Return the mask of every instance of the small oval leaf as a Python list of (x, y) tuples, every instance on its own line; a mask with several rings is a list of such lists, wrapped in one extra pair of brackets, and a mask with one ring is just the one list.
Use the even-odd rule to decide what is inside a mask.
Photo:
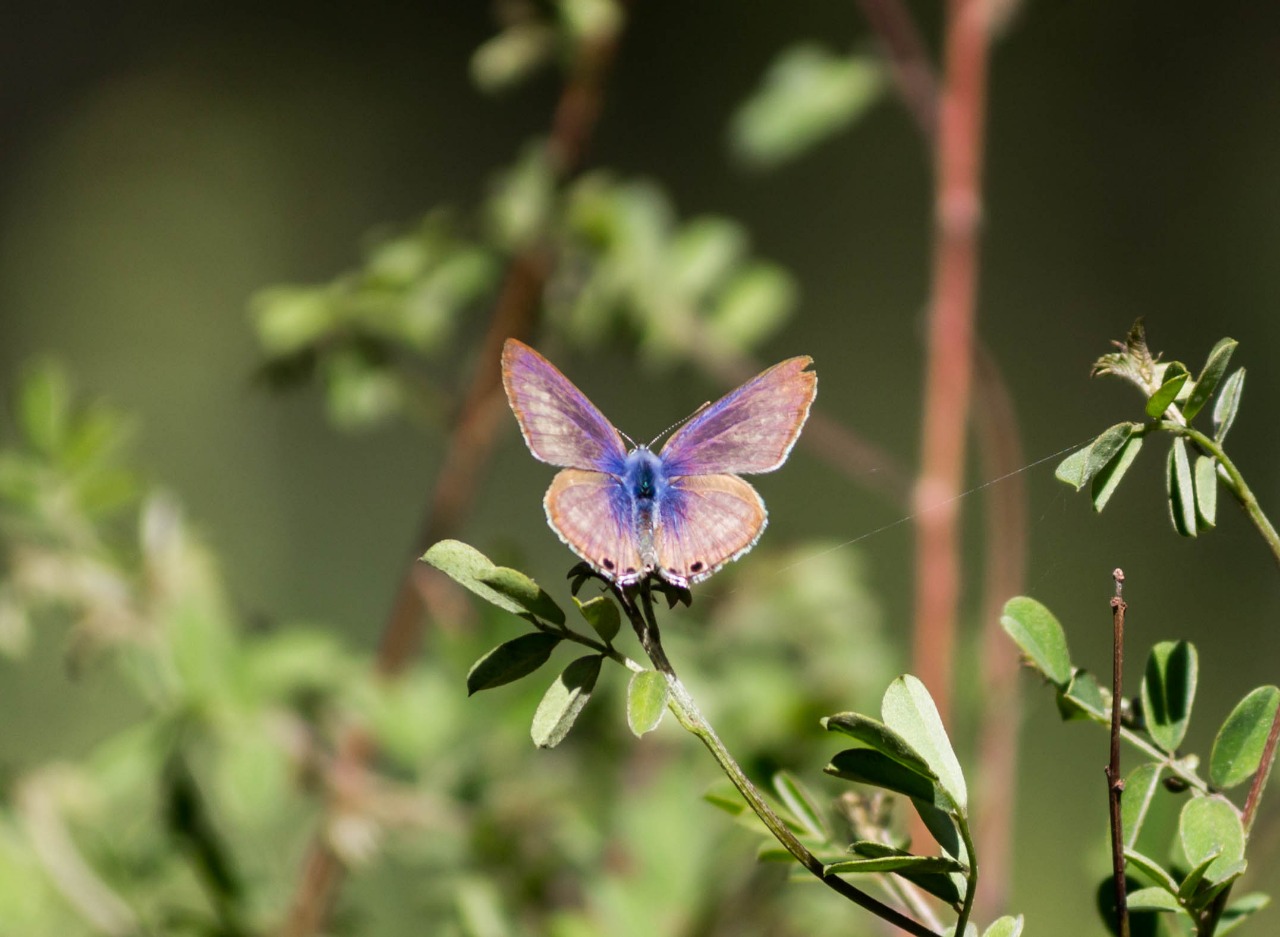
[(634, 673), (628, 686), (627, 709), (627, 717), (629, 728), (639, 738), (656, 728), (663, 716), (667, 705), (669, 694), (669, 686), (666, 677), (660, 672), (653, 670), (645, 670)]
[(1048, 679), (1060, 688), (1066, 686), (1071, 677), (1071, 661), (1063, 628), (1051, 611), (1041, 603), (1029, 597), (1018, 596), (1009, 600), (1004, 607), (1000, 623), (1031, 663)]
[(455, 540), (444, 540), (435, 544), (423, 555), (422, 560), (435, 567), (466, 588), (495, 606), (518, 615), (524, 614), (526, 610), (522, 604), (485, 583), (484, 577), (493, 573), (497, 568), (488, 557), (469, 545)]
[(1213, 528), (1216, 524), (1216, 509), (1218, 485), (1216, 460), (1210, 456), (1200, 455), (1195, 459), (1194, 474), (1197, 513), (1203, 526)]
[(546, 662), (561, 639), (555, 635), (544, 632), (533, 632), (504, 643), (488, 652), (473, 665), (467, 676), (468, 695), (515, 681), (535, 671)]
[(1148, 399), (1145, 410), (1148, 416), (1154, 419), (1160, 418), (1174, 401), (1182, 388), (1190, 376), (1188, 372), (1181, 370), (1176, 372), (1161, 385)]
[(1189, 422), (1195, 417), (1216, 391), (1237, 344), (1236, 340), (1229, 338), (1222, 338), (1213, 348), (1200, 375), (1186, 400), (1180, 407), (1185, 417)]
[(1151, 803), (1159, 786), (1162, 769), (1160, 763), (1145, 763), (1133, 769), (1125, 779), (1124, 794), (1121, 802), (1122, 808), (1122, 825), (1125, 848), (1132, 848), (1138, 839), (1142, 826)]
[(1144, 437), (1139, 434), (1133, 434), (1125, 443), (1118, 456), (1110, 461), (1094, 478), (1092, 482), (1091, 493), (1094, 510), (1099, 513), (1104, 509), (1127, 472), (1134, 462), (1143, 445)]
[(773, 786), (774, 790), (798, 823), (813, 838), (825, 842), (828, 838), (828, 832), (822, 817), (822, 811), (816, 799), (799, 780), (787, 772), (779, 771), (773, 775)]
[(1185, 641), (1171, 642), (1165, 641), (1154, 646), (1148, 658), (1142, 684), (1142, 697), (1148, 731), (1155, 742), (1165, 751), (1173, 753), (1181, 743), (1185, 735), (1195, 696), (1198, 673), (1198, 661), (1194, 646)]
[(1194, 868), (1207, 858), (1214, 858), (1203, 876), (1210, 882), (1216, 881), (1221, 874), (1231, 874), (1236, 864), (1243, 858), (1245, 838), (1240, 818), (1234, 807), (1226, 800), (1216, 796), (1203, 796), (1190, 799), (1182, 810), (1179, 821), (1179, 835), (1184, 852)]
[(1226, 379), (1213, 409), (1214, 439), (1220, 443), (1224, 440), (1235, 419), (1241, 401), (1246, 369), (1240, 368)]
[(924, 759), (903, 737), (879, 721), (859, 713), (845, 712), (822, 719), (823, 726), (830, 731), (838, 731), (863, 743), (868, 747), (882, 753), (910, 770), (932, 780), (937, 780), (937, 776)]
[(480, 577), (480, 581), (497, 592), (513, 600), (525, 611), (539, 619), (558, 625), (562, 625), (566, 622), (564, 612), (534, 580), (520, 571), (506, 567), (495, 567)]
[(620, 630), (621, 616), (618, 607), (609, 595), (601, 595), (582, 603), (574, 598), (575, 603), (583, 617), (606, 644), (610, 644)]
[(826, 773), (847, 780), (883, 788), (928, 803), (940, 802), (941, 809), (950, 810), (955, 806), (935, 781), (904, 766), (880, 752), (871, 749), (859, 748), (846, 750), (836, 754), (824, 769)]
[(1144, 911), (1167, 912), (1178, 912), (1182, 910), (1176, 897), (1160, 888), (1148, 887), (1131, 893), (1127, 897), (1127, 907), (1129, 911), (1135, 912)]
[(1275, 686), (1263, 686), (1253, 690), (1238, 703), (1224, 722), (1215, 739), (1210, 758), (1210, 776), (1214, 784), (1224, 788), (1233, 787), (1251, 778), (1259, 769), (1267, 736), (1280, 704), (1280, 689)]
[(895, 679), (887, 689), (882, 702), (882, 714), (885, 724), (897, 732), (925, 761), (937, 777), (940, 786), (956, 804), (963, 815), (967, 805), (967, 790), (964, 776), (934, 702), (923, 683), (913, 675), (905, 674)]
[(535, 712), (531, 728), (532, 739), (539, 748), (552, 748), (559, 744), (567, 734), (589, 699), (599, 673), (603, 658), (598, 655), (590, 655), (578, 659), (569, 664), (548, 689)]
[(1001, 917), (991, 924), (984, 933), (982, 937), (1021, 937), (1024, 925), (1024, 919), (1021, 914), (1015, 917), (1009, 916)]
[(1167, 474), (1167, 488), (1169, 509), (1172, 523), (1176, 531), (1182, 536), (1195, 537), (1197, 532), (1195, 497), (1193, 481), (1185, 438), (1178, 436), (1173, 439), (1168, 457)]

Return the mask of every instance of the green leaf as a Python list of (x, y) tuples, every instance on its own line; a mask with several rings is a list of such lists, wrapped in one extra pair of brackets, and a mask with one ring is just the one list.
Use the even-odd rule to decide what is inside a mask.
[(941, 856), (919, 856), (907, 854), (896, 854), (873, 858), (863, 858), (837, 861), (824, 866), (824, 873), (845, 874), (861, 874), (908, 871), (915, 872), (947, 873), (955, 871), (964, 871), (964, 866), (952, 859)]
[(1213, 348), (1200, 375), (1186, 400), (1181, 406), (1182, 412), (1189, 423), (1194, 418), (1213, 395), (1225, 372), (1233, 352), (1238, 344), (1235, 339), (1223, 338)]
[(665, 711), (669, 695), (669, 686), (665, 675), (654, 670), (643, 670), (633, 674), (628, 687), (627, 708), (627, 718), (629, 727), (636, 736), (641, 737), (658, 726)]
[(606, 644), (611, 644), (620, 629), (621, 617), (618, 607), (609, 595), (600, 595), (586, 602), (581, 602), (574, 597), (574, 602), (585, 620)]
[(794, 279), (785, 269), (775, 264), (756, 261), (747, 265), (728, 282), (713, 303), (708, 315), (707, 325), (711, 335), (730, 348), (745, 351), (754, 348), (782, 325), (797, 303), (798, 289)]
[(895, 679), (886, 691), (882, 703), (882, 714), (885, 724), (899, 733), (926, 762), (938, 778), (938, 783), (963, 813), (967, 805), (967, 790), (963, 774), (933, 700), (922, 682), (912, 675), (906, 674)]
[(1084, 472), (1088, 459), (1090, 446), (1086, 445), (1065, 457), (1055, 468), (1055, 477), (1059, 480), (1074, 487), (1077, 491), (1081, 489), (1085, 483)]
[(1071, 678), (1071, 662), (1064, 630), (1056, 618), (1046, 606), (1029, 597), (1017, 596), (1005, 603), (1000, 623), (1031, 663), (1048, 679), (1057, 686), (1064, 687)]
[(1270, 904), (1270, 897), (1263, 893), (1250, 893), (1239, 897), (1236, 901), (1229, 905), (1219, 919), (1219, 924), (1215, 932), (1215, 937), (1221, 937), (1237, 927), (1246, 920), (1249, 916), (1266, 907)]
[(1105, 694), (1095, 677), (1087, 671), (1078, 668), (1073, 674), (1070, 682), (1066, 688), (1058, 694), (1058, 707), (1064, 721), (1087, 719), (1097, 722), (1109, 722), (1110, 712), (1109, 697)]
[(1008, 916), (1002, 917), (993, 922), (983, 934), (983, 937), (1021, 937), (1024, 925), (1024, 920), (1022, 914), (1016, 917)]
[(1172, 523), (1176, 531), (1182, 536), (1195, 537), (1197, 532), (1195, 495), (1186, 442), (1181, 436), (1173, 438), (1168, 458), (1167, 473), (1168, 501)]
[(535, 581), (519, 571), (505, 567), (495, 567), (480, 577), (480, 581), (497, 592), (515, 601), (522, 609), (537, 618), (561, 626), (565, 624), (565, 613)]
[(47, 456), (54, 456), (64, 445), (71, 420), (71, 384), (64, 369), (54, 362), (45, 361), (33, 368), (22, 380), (17, 397), (17, 418), (29, 444), (37, 451)]
[(589, 699), (600, 671), (603, 658), (599, 655), (588, 655), (580, 658), (569, 664), (547, 691), (536, 710), (531, 727), (531, 737), (538, 748), (552, 748), (559, 744), (567, 734)]
[(718, 288), (722, 285), (745, 258), (749, 244), (746, 229), (739, 223), (722, 217), (702, 217), (692, 219), (682, 225), (670, 241), (666, 255), (665, 271), (669, 283), (676, 293), (692, 303), (702, 303)]
[(1171, 895), (1176, 895), (1178, 890), (1178, 883), (1166, 869), (1153, 859), (1133, 849), (1126, 848), (1124, 852), (1127, 863), (1145, 876), (1162, 890)]
[(556, 45), (556, 32), (544, 23), (533, 21), (516, 22), (483, 43), (473, 52), (470, 65), (472, 80), (481, 91), (492, 93), (505, 90), (519, 83), (554, 56)]
[(1245, 377), (1245, 368), (1240, 368), (1226, 379), (1213, 409), (1213, 421), (1215, 429), (1214, 438), (1219, 443), (1223, 442), (1236, 417), (1242, 396)]
[(1185, 641), (1173, 642), (1165, 641), (1154, 646), (1147, 660), (1141, 691), (1148, 731), (1154, 741), (1165, 751), (1173, 753), (1181, 743), (1185, 735), (1195, 696), (1198, 671), (1197, 655), (1194, 646)]
[(767, 70), (762, 85), (733, 115), (730, 137), (735, 152), (747, 163), (758, 168), (771, 168), (796, 157), (819, 142), (850, 125), (877, 100), (885, 84), (883, 69), (872, 57), (838, 55), (816, 45), (804, 44), (786, 49)]
[(1227, 875), (1244, 856), (1245, 836), (1239, 815), (1229, 802), (1217, 796), (1201, 796), (1190, 799), (1182, 810), (1179, 821), (1179, 838), (1188, 860), (1194, 866), (1212, 856), (1214, 860), (1207, 870), (1206, 877), (1209, 881), (1217, 881), (1220, 876)]
[(776, 793), (804, 830), (811, 836), (820, 841), (826, 841), (828, 834), (822, 815), (822, 810), (817, 801), (798, 779), (783, 770), (773, 775), (773, 786)]
[(521, 636), (497, 646), (482, 657), (473, 665), (467, 676), (468, 695), (515, 681), (535, 671), (545, 663), (561, 640), (559, 636), (544, 632), (534, 632)]
[(1183, 910), (1179, 904), (1177, 898), (1160, 888), (1148, 887), (1131, 893), (1127, 897), (1126, 905), (1129, 911), (1134, 912), (1141, 911), (1164, 912), (1182, 912)]
[(1164, 382), (1156, 392), (1151, 395), (1147, 402), (1145, 409), (1148, 416), (1154, 419), (1160, 418), (1174, 401), (1182, 388), (1190, 376), (1185, 369), (1177, 369), (1171, 377), (1166, 374)]
[(1063, 460), (1055, 471), (1055, 476), (1065, 483), (1070, 484), (1078, 491), (1115, 458), (1131, 435), (1142, 428), (1138, 423), (1124, 422), (1111, 426), (1100, 434), (1086, 447)]
[(1239, 702), (1224, 722), (1215, 739), (1210, 758), (1210, 776), (1214, 784), (1223, 788), (1233, 787), (1251, 778), (1259, 770), (1267, 736), (1280, 704), (1280, 688), (1269, 685), (1254, 689)]
[(837, 731), (849, 736), (882, 753), (912, 771), (935, 782), (938, 777), (924, 759), (903, 737), (880, 721), (859, 713), (846, 712), (823, 718), (822, 725), (830, 731)]
[(969, 861), (968, 853), (951, 810), (946, 809), (946, 796), (935, 796), (934, 800), (928, 801), (918, 798), (913, 798), (912, 803), (925, 827), (942, 849), (962, 863), (967, 865)]
[(1127, 472), (1134, 462), (1143, 445), (1144, 437), (1139, 434), (1133, 434), (1125, 443), (1118, 456), (1114, 458), (1093, 478), (1091, 493), (1094, 510), (1099, 513), (1104, 509)]
[(1125, 848), (1131, 848), (1136, 843), (1149, 808), (1159, 787), (1162, 767), (1159, 763), (1146, 763), (1134, 768), (1125, 779), (1124, 794), (1121, 802), (1122, 810), (1122, 824)]
[[(850, 851), (861, 858), (853, 862), (908, 860), (896, 868), (888, 869), (945, 902), (954, 905), (960, 903), (963, 893), (963, 881), (956, 873), (967, 871), (964, 865), (955, 860), (944, 857), (920, 857), (880, 842), (868, 841), (858, 841), (850, 845)], [(928, 863), (919, 863), (920, 859), (929, 859)], [(856, 873), (860, 869), (854, 868), (847, 871)], [(873, 871), (864, 867), (861, 871)], [(934, 865), (940, 862), (948, 865)]]
[[(1208, 902), (1204, 891), (1200, 889), (1210, 868), (1219, 857), (1218, 853), (1212, 853), (1199, 861), (1187, 874), (1179, 886), (1178, 895), (1179, 900), (1192, 908), (1205, 906)], [(1238, 872), (1243, 873), (1243, 863), (1237, 863), (1240, 867)]]
[(879, 787), (930, 803), (941, 802), (942, 809), (954, 809), (954, 805), (937, 784), (929, 778), (914, 771), (878, 751), (863, 748), (845, 750), (836, 754), (824, 769), (826, 773), (847, 780)]
[(725, 778), (716, 783), (703, 794), (703, 800), (735, 817), (743, 814), (748, 809), (739, 791)]
[(523, 604), (486, 583), (484, 579), (498, 569), (489, 559), (473, 547), (456, 540), (443, 540), (432, 546), (421, 559), (435, 567), (466, 588), (497, 607), (518, 615), (527, 614)]
[(1218, 485), (1216, 460), (1210, 456), (1201, 455), (1196, 458), (1194, 472), (1197, 513), (1204, 527), (1213, 527), (1216, 523), (1216, 509)]

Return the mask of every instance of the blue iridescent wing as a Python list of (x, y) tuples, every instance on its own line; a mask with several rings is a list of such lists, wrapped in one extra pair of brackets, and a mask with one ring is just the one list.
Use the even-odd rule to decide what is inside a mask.
[(802, 356), (786, 360), (763, 372), (714, 403), (701, 409), (669, 439), (659, 454), (671, 476), (729, 473), (757, 473), (773, 471), (783, 464), (801, 431), (816, 393), (817, 375), (805, 369), (811, 364), (811, 358)]
[(616, 477), (599, 472), (567, 469), (557, 473), (543, 501), (549, 524), (572, 550), (607, 577), (625, 583), (637, 581), (651, 568), (641, 557), (634, 525), (631, 495)]
[(618, 473), (626, 456), (626, 448), (619, 432), (576, 386), (538, 352), (514, 339), (507, 339), (502, 356), (502, 374), (504, 387), (528, 448), (537, 459), (558, 466)]
[(658, 573), (669, 582), (683, 586), (706, 579), (727, 562), (740, 556), (753, 546), (766, 526), (767, 516), (763, 501), (751, 485), (736, 476), (726, 474), (688, 475), (675, 479), (665, 493), (659, 509), (659, 519), (653, 537)]

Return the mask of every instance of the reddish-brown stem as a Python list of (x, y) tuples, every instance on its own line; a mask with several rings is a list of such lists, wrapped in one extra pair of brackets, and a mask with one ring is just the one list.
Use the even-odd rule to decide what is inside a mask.
[(1113, 571), (1115, 594), (1110, 601), (1113, 619), (1113, 669), (1110, 741), (1110, 758), (1105, 770), (1108, 788), (1114, 891), (1116, 905), (1115, 911), (1119, 937), (1129, 937), (1130, 930), (1127, 908), (1124, 844), (1121, 805), (1124, 782), (1120, 767), (1120, 743), (1124, 631), (1126, 604), (1122, 597), (1124, 573), (1118, 568)]
[(934, 72), (924, 48), (923, 42), (908, 9), (900, 0), (858, 0), (863, 13), (875, 33), (888, 62), (900, 96), (931, 149), (935, 145), (937, 134), (937, 90)]
[[(446, 454), (414, 545), (413, 556), (401, 579), (378, 645), (374, 667), (383, 677), (394, 678), (412, 661), (423, 635), (423, 595), (431, 591), (425, 580), (435, 572), (417, 563), (415, 558), (432, 543), (455, 532), (473, 506), (477, 486), (490, 459), (501, 414), (502, 393), (499, 362), (502, 344), (508, 336), (527, 337), (531, 332), (551, 263), (542, 246), (532, 246), (511, 259), (488, 329), (479, 346), (476, 368), (448, 439)], [(603, 83), (616, 54), (617, 36), (609, 36), (583, 43), (556, 109), (547, 150), (562, 182), (578, 172), (600, 113)], [(322, 828), (308, 847), (302, 873), (281, 932), (284, 937), (308, 937), (322, 930), (346, 871)], [(330, 810), (360, 788), (359, 780), (374, 752), (373, 741), (363, 729), (355, 725), (343, 733), (330, 777)]]
[(949, 716), (959, 587), (958, 497), (962, 481), (969, 410), (978, 263), (978, 232), (981, 210), (980, 180), (987, 60), (987, 26), (984, 0), (949, 0), (945, 47), (945, 69), (940, 101), (936, 177), (933, 283), (928, 325), (921, 470), (915, 493), (917, 538), (914, 649), (915, 671), (928, 687), (945, 722)]
[(1010, 863), (1018, 749), (1020, 666), (1017, 649), (999, 623), (1004, 600), (1023, 591), (1027, 548), (1026, 494), (1024, 476), (1017, 471), (1024, 463), (1014, 404), (991, 355), (980, 345), (975, 376), (975, 398), (981, 402), (975, 410), (975, 426), (980, 445), (983, 476), (1003, 480), (985, 489), (986, 522), (985, 529), (986, 570), (984, 583), (982, 653), (984, 695), (977, 742), (978, 788), (981, 807), (976, 810), (975, 839), (983, 856), (984, 886), (978, 897), (977, 917), (995, 917), (1006, 907), (1011, 876)]

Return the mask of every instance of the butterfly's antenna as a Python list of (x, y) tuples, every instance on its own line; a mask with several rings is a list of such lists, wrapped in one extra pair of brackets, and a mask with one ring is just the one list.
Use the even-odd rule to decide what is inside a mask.
[(695, 417), (709, 406), (710, 402), (708, 401), (699, 406), (695, 411), (658, 434), (646, 447), (650, 449), (661, 439), (669, 433)]
[(634, 449), (639, 447), (637, 443), (628, 435), (624, 432), (620, 430), (616, 430), (630, 445)]

